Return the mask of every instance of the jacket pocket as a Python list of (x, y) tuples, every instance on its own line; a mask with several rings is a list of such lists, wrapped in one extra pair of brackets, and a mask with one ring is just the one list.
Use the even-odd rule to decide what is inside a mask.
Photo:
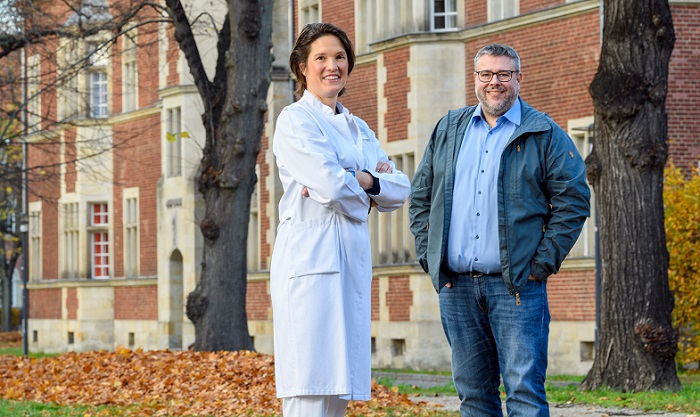
[(298, 224), (292, 225), (288, 242), (289, 246), (286, 252), (291, 258), (288, 262), (290, 266), (288, 273), (289, 278), (315, 274), (331, 274), (340, 272), (340, 259), (339, 255), (341, 242), (339, 232), (338, 221), (336, 213), (326, 215), (310, 219)]

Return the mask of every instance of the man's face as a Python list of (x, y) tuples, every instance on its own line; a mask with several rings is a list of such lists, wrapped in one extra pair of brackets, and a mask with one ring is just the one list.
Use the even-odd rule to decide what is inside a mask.
[[(520, 83), (522, 76), (520, 72), (513, 72), (510, 81), (499, 81), (498, 73), (509, 72), (517, 70), (515, 63), (511, 58), (504, 56), (483, 55), (479, 58), (474, 76), (475, 88), (475, 92), (478, 99), (481, 104), (483, 112), (487, 118), (496, 119), (508, 111), (515, 102), (519, 93)], [(488, 71), (494, 74), (489, 82), (482, 82), (479, 78), (478, 72), (482, 72)]]

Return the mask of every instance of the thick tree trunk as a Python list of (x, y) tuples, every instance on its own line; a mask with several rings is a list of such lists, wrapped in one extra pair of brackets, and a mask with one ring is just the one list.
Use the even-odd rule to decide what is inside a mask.
[[(201, 279), (187, 301), (187, 315), (195, 325), (196, 339), (194, 346), (196, 350), (254, 350), (248, 330), (246, 312), (247, 265), (246, 252), (251, 197), (256, 185), (255, 166), (263, 132), (267, 93), (270, 83), (272, 14), (273, 0), (233, 0), (229, 2), (230, 40), (227, 52), (218, 59), (225, 72), (218, 72), (214, 84), (215, 90), (224, 93), (217, 97), (204, 97), (214, 104), (203, 116), (207, 134), (199, 181), (199, 187), (205, 199), (205, 216), (200, 226), (205, 241)], [(227, 34), (220, 39), (227, 39)]]
[(677, 331), (673, 328), (671, 316), (674, 300), (668, 284), (668, 254), (665, 243), (664, 217), (662, 196), (664, 167), (667, 159), (667, 120), (665, 109), (668, 80), (668, 66), (675, 39), (668, 0), (604, 0), (604, 30), (599, 69), (590, 87), (595, 107), (595, 131), (593, 152), (588, 160), (589, 178), (597, 194), (601, 255), (600, 288), (601, 299), (597, 349), (593, 366), (581, 386), (585, 389), (607, 386), (625, 391), (640, 391), (660, 389), (678, 389), (681, 385), (676, 375), (674, 358), (677, 350)]

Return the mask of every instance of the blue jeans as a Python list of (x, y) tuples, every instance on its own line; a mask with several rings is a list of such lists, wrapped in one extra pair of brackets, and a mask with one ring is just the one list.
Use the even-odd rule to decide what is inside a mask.
[(520, 306), (516, 305), (516, 297), (510, 295), (500, 275), (475, 278), (461, 275), (452, 278), (453, 288), (444, 287), (440, 290), (439, 297), (443, 328), (452, 349), (452, 368), (454, 383), (461, 402), (460, 411), (462, 417), (503, 416), (499, 388), (501, 375), (506, 392), (506, 405), (508, 417), (546, 417), (550, 415), (544, 387), (547, 363), (548, 338), (550, 318), (545, 282), (529, 281), (520, 294)]

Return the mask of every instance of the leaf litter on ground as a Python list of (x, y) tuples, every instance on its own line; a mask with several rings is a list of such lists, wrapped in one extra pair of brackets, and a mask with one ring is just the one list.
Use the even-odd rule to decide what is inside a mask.
[[(133, 350), (120, 348), (111, 353), (105, 351), (62, 354), (58, 356), (39, 359), (0, 354), (0, 396), (5, 399), (64, 405), (103, 405), (124, 407), (124, 416), (226, 416), (249, 415), (258, 416), (281, 415), (281, 401), (275, 396), (274, 371), (274, 358), (270, 355), (249, 351), (227, 352), (209, 352), (157, 350), (153, 351)], [(423, 401), (414, 402), (406, 395), (372, 381), (372, 400), (364, 402), (351, 401), (347, 415), (368, 417), (393, 416), (428, 416), (438, 411)]]

